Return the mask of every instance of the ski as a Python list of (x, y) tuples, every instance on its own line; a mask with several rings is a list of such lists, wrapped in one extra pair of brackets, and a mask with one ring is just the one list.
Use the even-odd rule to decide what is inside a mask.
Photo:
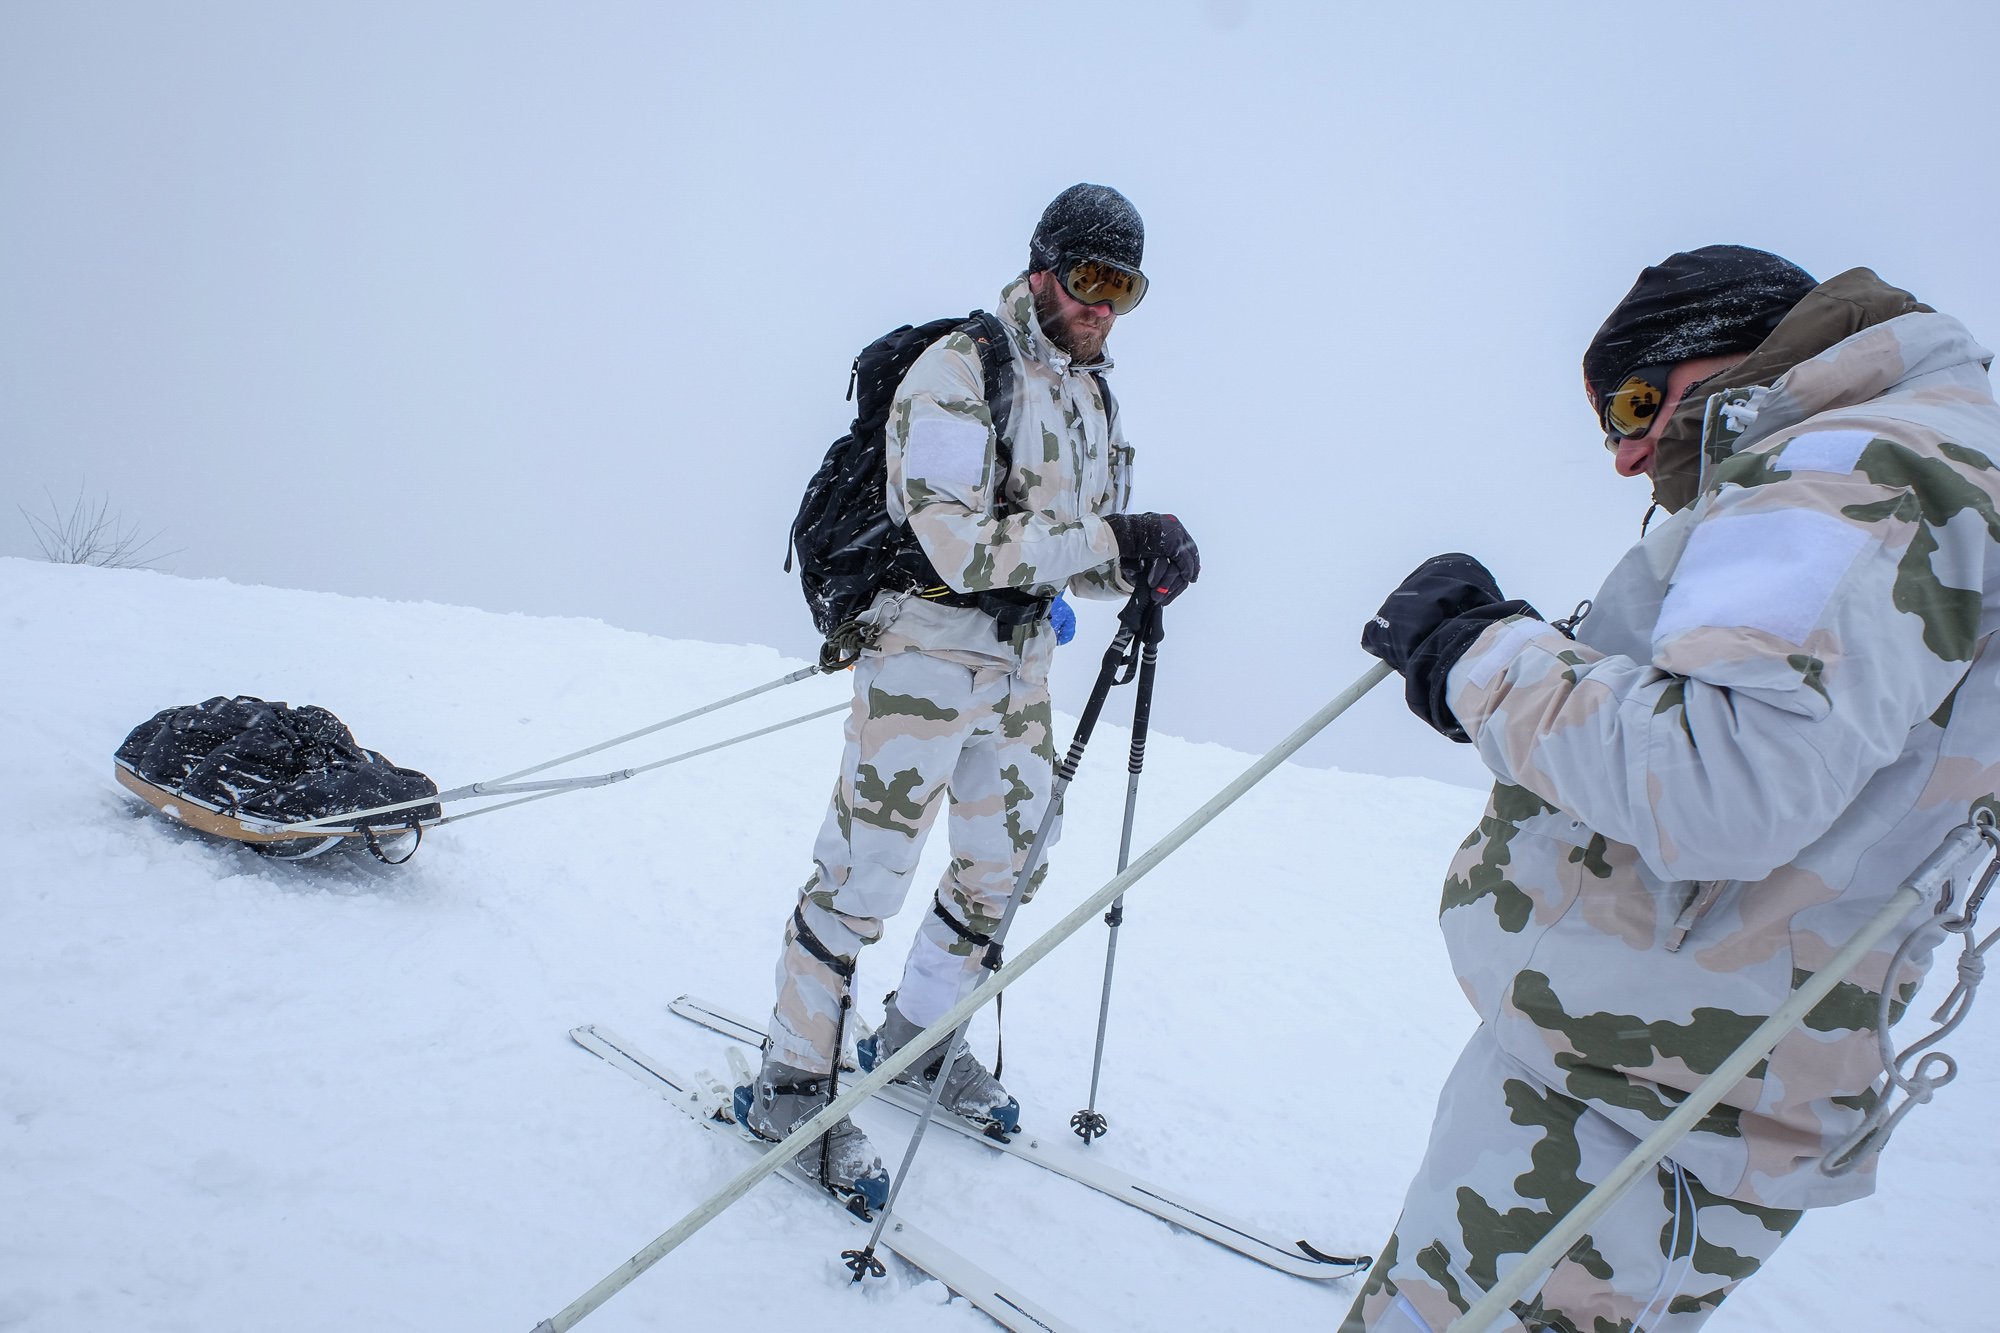
[[(887, 1224), (881, 1243), (913, 1266), (938, 1281), (1008, 1329), (1021, 1333), (1081, 1333), (1077, 1328), (1044, 1309), (958, 1251), (942, 1243), (912, 1223), (900, 1208)], [(570, 1037), (580, 1046), (649, 1086), (708, 1130), (734, 1138), (762, 1152), (772, 1146), (739, 1126), (727, 1109), (730, 1089), (714, 1082), (688, 1078), (658, 1062), (607, 1028), (587, 1024), (571, 1030)], [(859, 1226), (865, 1221), (796, 1167), (788, 1164), (778, 1172), (841, 1211)]]
[[(934, 1123), (1058, 1174), (1275, 1269), (1307, 1280), (1324, 1281), (1350, 1276), (1366, 1268), (1373, 1259), (1329, 1254), (1305, 1241), (1287, 1243), (1228, 1216), (1211, 1207), (1157, 1187), (1108, 1164), (1086, 1150), (1065, 1144), (1059, 1152), (1024, 1132), (1009, 1137), (986, 1131), (956, 1116), (940, 1112)], [(685, 994), (669, 1004), (672, 1013), (725, 1036), (756, 1046), (761, 1044), (765, 1033), (740, 1015)], [(909, 1085), (891, 1083), (875, 1095), (913, 1115), (923, 1115), (927, 1100)]]

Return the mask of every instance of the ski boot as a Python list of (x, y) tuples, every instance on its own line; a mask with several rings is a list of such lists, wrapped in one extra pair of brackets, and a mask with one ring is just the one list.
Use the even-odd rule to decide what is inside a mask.
[[(776, 1143), (831, 1103), (831, 1083), (828, 1075), (816, 1075), (768, 1058), (750, 1084), (739, 1086), (734, 1090), (733, 1107), (736, 1120), (760, 1138)], [(890, 1177), (865, 1134), (844, 1116), (817, 1141), (796, 1155), (794, 1165), (837, 1196), (857, 1215), (869, 1217), (869, 1210), (883, 1207), (888, 1197)]]
[[(944, 1077), (944, 1088), (939, 1098), (939, 1107), (976, 1125), (990, 1135), (1006, 1136), (1019, 1130), (1020, 1105), (966, 1047)], [(908, 1044), (922, 1029), (901, 1014), (893, 991), (885, 1000), (886, 1013), (882, 1026), (857, 1044), (857, 1056), (863, 1071), (870, 1071)], [(927, 1064), (922, 1058), (892, 1080), (914, 1086), (928, 1096), (932, 1090), (945, 1054), (941, 1045), (930, 1052)]]

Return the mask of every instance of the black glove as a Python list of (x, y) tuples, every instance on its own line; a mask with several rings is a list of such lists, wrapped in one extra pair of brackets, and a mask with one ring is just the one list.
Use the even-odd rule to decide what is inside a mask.
[(1136, 589), (1146, 590), (1160, 606), (1171, 602), (1199, 578), (1200, 566), (1198, 547), (1175, 515), (1148, 513), (1104, 515), (1118, 543), (1120, 570)]
[(1542, 619), (1537, 611), (1523, 600), (1502, 600), (1497, 582), (1480, 561), (1461, 553), (1451, 553), (1426, 560), (1401, 583), (1362, 631), (1360, 646), (1404, 675), (1406, 701), (1412, 712), (1448, 738), (1462, 743), (1469, 739), (1449, 708), (1445, 693), (1449, 672), (1482, 631), (1493, 622), (1516, 614)]

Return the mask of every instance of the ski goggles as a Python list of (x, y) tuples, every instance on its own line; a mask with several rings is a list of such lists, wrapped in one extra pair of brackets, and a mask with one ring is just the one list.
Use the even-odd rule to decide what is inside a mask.
[(1065, 291), (1079, 303), (1087, 305), (1108, 304), (1113, 315), (1123, 315), (1138, 305), (1147, 291), (1148, 281), (1142, 272), (1097, 259), (1064, 260), (1058, 269), (1058, 277)]
[(1672, 365), (1642, 366), (1630, 371), (1622, 382), (1606, 396), (1600, 408), (1600, 421), (1605, 433), (1605, 447), (1614, 453), (1624, 440), (1644, 435), (1651, 429), (1665, 405), (1668, 379)]

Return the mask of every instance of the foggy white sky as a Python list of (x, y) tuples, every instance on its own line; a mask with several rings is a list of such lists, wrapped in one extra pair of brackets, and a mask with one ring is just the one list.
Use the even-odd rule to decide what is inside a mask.
[[(1358, 626), (1409, 567), (1438, 550), (1470, 550), (1550, 616), (1585, 598), (1637, 530), (1646, 487), (1613, 477), (1578, 388), (1581, 347), (1642, 265), (1689, 246), (1728, 241), (1778, 250), (1822, 278), (1862, 263), (2000, 341), (1991, 65), (1999, 23), (1990, 4), (1359, 6), (1254, 3), (932, 4), (119, 3), (13, 0), (0, 9), (0, 555), (36, 553), (25, 518), (86, 491), (164, 541), (177, 574), (601, 619), (675, 637), (772, 644), (803, 657), (817, 644), (782, 549), (802, 484), (849, 414), (841, 399), (853, 351), (892, 325), (991, 304), (1018, 269), (1041, 206), (1078, 179), (1116, 184), (1146, 216), (1149, 299), (1114, 331), (1115, 383), (1139, 457), (1138, 506), (1177, 511), (1202, 543), (1205, 577), (1171, 614), (1154, 719), (1160, 730), (1261, 750), (1364, 669)], [(1385, 688), (1306, 752), (1311, 761), (1483, 785), (1478, 762), (1417, 724)], [(1110, 629), (1100, 612), (1059, 664), (1058, 701), (1076, 707)]]

